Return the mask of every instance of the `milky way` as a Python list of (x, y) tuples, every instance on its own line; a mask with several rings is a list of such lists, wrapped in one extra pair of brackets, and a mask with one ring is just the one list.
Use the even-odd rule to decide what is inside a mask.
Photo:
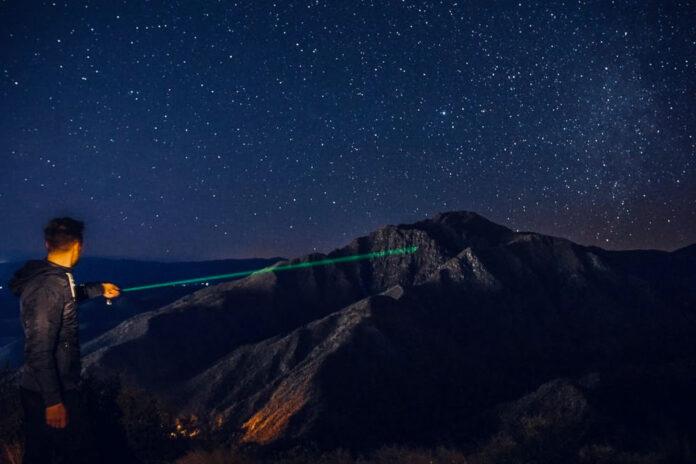
[(85, 254), (166, 260), (286, 256), (329, 251), (384, 224), (412, 223), (442, 211), (471, 210), (512, 229), (537, 231), (611, 249), (653, 248), (671, 250), (696, 242), (696, 4), (692, 2), (585, 1), (457, 2), (372, 1), (239, 2), (130, 1), (46, 2), (5, 1), (0, 4), (0, 210), (5, 224), (0, 230), (0, 260), (42, 253), (41, 227), (52, 216), (71, 215), (87, 222)]

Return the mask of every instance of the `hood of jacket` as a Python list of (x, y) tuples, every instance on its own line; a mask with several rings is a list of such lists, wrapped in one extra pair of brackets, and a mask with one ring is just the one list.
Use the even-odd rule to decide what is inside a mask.
[(28, 283), (35, 278), (44, 274), (57, 273), (64, 274), (72, 271), (72, 269), (51, 262), (45, 259), (41, 260), (30, 260), (25, 263), (22, 268), (16, 271), (8, 284), (9, 289), (14, 295), (19, 297)]

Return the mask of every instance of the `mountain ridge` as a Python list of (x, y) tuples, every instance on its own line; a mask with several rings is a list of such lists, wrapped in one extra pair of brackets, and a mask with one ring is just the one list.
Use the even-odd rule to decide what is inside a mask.
[[(696, 355), (692, 340), (696, 332), (692, 306), (696, 299), (686, 267), (693, 272), (695, 262), (679, 253), (642, 251), (624, 253), (579, 245), (565, 239), (528, 232), (515, 232), (470, 212), (447, 212), (417, 223), (385, 226), (326, 255), (330, 258), (386, 249), (419, 246), (416, 253), (372, 260), (253, 275), (241, 280), (208, 287), (121, 326), (86, 345), (86, 367), (93, 372), (117, 372), (163, 396), (182, 414), (193, 414), (212, 424), (242, 431), (242, 440), (265, 444), (313, 440), (323, 446), (370, 446), (384, 441), (462, 439), (441, 424), (459, 424), (461, 430), (471, 430), (481, 414), (500, 403), (513, 401), (560, 377), (579, 378), (593, 372), (603, 372), (630, 363), (660, 362)], [(314, 254), (287, 261), (292, 264), (325, 256)]]

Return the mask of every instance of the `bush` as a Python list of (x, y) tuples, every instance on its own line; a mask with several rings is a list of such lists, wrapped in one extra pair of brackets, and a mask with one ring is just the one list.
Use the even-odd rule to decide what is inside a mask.
[(459, 452), (440, 447), (434, 450), (412, 449), (404, 447), (392, 446), (388, 446), (382, 448), (375, 452), (371, 458), (366, 461), (359, 460), (360, 463), (371, 464), (466, 464), (467, 460), (465, 456)]
[(234, 447), (228, 448), (220, 448), (210, 451), (198, 450), (188, 453), (186, 456), (175, 461), (175, 464), (259, 464), (259, 461), (242, 453)]
[(17, 381), (18, 377), (18, 370), (9, 368), (9, 362), (5, 362), (4, 366), (0, 370), (0, 462), (6, 462), (12, 464), (21, 462), (23, 451), (22, 437), (23, 417)]
[(150, 463), (169, 462), (183, 455), (190, 444), (189, 434), (181, 434), (182, 426), (168, 412), (161, 402), (141, 388), (125, 383), (120, 378), (112, 377), (107, 379), (87, 378), (84, 382), (84, 391), (92, 416), (93, 425), (102, 454), (115, 462), (133, 462)]
[[(169, 462), (183, 455), (188, 448), (197, 442), (191, 438), (191, 423), (186, 421), (175, 421), (165, 410), (161, 403), (142, 389), (127, 386), (118, 378), (101, 379), (86, 378), (83, 383), (82, 392), (84, 401), (89, 412), (94, 444), (100, 455), (102, 463), (150, 463)], [(6, 365), (0, 371), (0, 463), (21, 463), (23, 452), (23, 413), (19, 394), (18, 377), (19, 371)], [(198, 438), (199, 432), (194, 435)]]
[(323, 453), (312, 447), (298, 447), (288, 450), (268, 455), (262, 450), (242, 450), (233, 446), (228, 448), (220, 448), (210, 451), (199, 450), (191, 452), (184, 457), (177, 460), (174, 464), (320, 464), (467, 464), (465, 456), (460, 452), (443, 448), (438, 448), (434, 450), (424, 450), (395, 446), (386, 446), (374, 452), (368, 457), (355, 457), (349, 451), (341, 449)]

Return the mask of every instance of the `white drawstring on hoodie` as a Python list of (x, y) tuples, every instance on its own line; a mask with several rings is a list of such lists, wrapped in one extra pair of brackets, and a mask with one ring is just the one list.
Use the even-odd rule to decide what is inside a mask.
[(67, 275), (69, 280), (71, 293), (72, 295), (73, 300), (77, 299), (76, 298), (75, 285), (73, 277), (71, 273), (70, 272), (66, 272)]

